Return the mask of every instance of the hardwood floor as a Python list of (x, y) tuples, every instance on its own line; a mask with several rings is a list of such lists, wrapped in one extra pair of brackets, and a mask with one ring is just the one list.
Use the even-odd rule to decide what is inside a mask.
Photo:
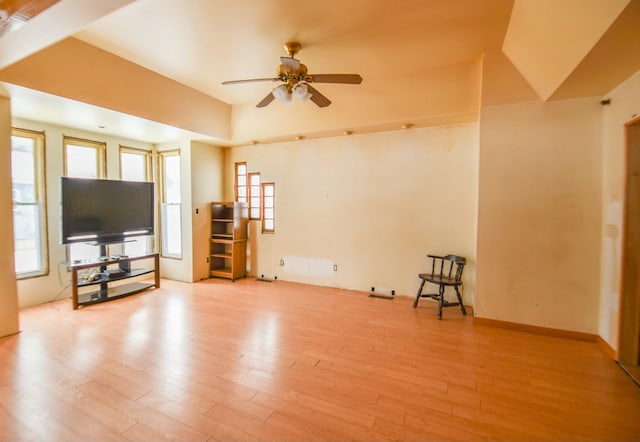
[(0, 441), (223, 440), (640, 440), (640, 390), (596, 343), (533, 334), (477, 324), (454, 308), (445, 310), (442, 322), (437, 319), (436, 304), (425, 300), (414, 310), (408, 297), (389, 300), (369, 298), (366, 293), (280, 282), (268, 283), (247, 279), (235, 281), (211, 280), (189, 285), (163, 279), (161, 288), (119, 300), (73, 311), (69, 299), (21, 310), (21, 333), (0, 340)]

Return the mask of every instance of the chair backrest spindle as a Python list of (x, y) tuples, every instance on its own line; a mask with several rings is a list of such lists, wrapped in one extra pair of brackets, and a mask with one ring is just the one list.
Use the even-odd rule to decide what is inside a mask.
[(463, 270), (466, 263), (466, 259), (462, 257), (451, 255), (450, 255), (445, 258), (451, 259), (452, 264), (452, 266), (455, 261), (456, 265), (455, 280), (460, 281), (462, 276)]
[(466, 258), (460, 256), (454, 255), (439, 256), (435, 255), (428, 255), (426, 256), (432, 260), (431, 274), (435, 275), (438, 274), (443, 277), (446, 277), (460, 282), (466, 262)]

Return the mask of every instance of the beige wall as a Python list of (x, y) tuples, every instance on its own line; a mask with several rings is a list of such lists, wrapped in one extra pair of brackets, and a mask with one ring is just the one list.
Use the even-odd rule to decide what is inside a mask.
[(14, 267), (13, 231), (11, 181), (11, 151), (10, 147), (11, 125), (11, 114), (10, 99), (0, 96), (0, 137), (1, 141), (0, 160), (0, 212), (2, 216), (2, 222), (0, 222), (0, 243), (4, 245), (0, 250), (0, 337), (19, 332), (17, 291)]
[[(259, 221), (250, 224), (250, 274), (272, 278), (367, 291), (372, 287), (396, 290), (396, 294), (414, 296), (418, 286), (417, 274), (427, 268), (426, 253), (456, 253), (470, 258), (465, 277), (465, 303), (472, 303), (474, 290), (478, 156), (477, 127), (476, 123), (456, 126), (428, 128), (234, 148), (230, 150), (226, 164), (226, 199), (233, 199), (234, 162), (247, 161), (249, 172), (261, 172), (262, 182), (276, 182), (276, 234), (261, 234)], [(282, 258), (286, 262), (282, 268), (279, 263)]]
[(618, 349), (618, 339), (620, 296), (620, 282), (622, 243), (622, 216), (624, 192), (625, 166), (625, 149), (624, 124), (640, 114), (640, 72), (638, 72), (610, 93), (611, 105), (604, 107), (604, 134), (603, 169), (602, 244), (601, 248), (602, 260), (602, 272), (599, 323), (599, 335), (614, 349)]
[(188, 282), (193, 282), (208, 277), (208, 265), (207, 261), (210, 230), (208, 202), (221, 199), (223, 194), (222, 186), (224, 149), (185, 138), (177, 142), (158, 145), (158, 151), (179, 149), (181, 160), (182, 234), (182, 257), (178, 259), (161, 257), (160, 261), (162, 277)]
[(480, 168), (478, 234), (478, 257), (476, 313), (480, 317), (546, 327), (589, 333), (597, 333), (600, 278), (601, 163), (602, 125), (603, 110), (598, 98), (568, 101), (483, 107), (481, 114), (480, 135)]
[(191, 179), (192, 205), (191, 209), (192, 215), (193, 269), (192, 281), (209, 278), (209, 266), (208, 262), (209, 252), (209, 240), (211, 231), (210, 212), (210, 202), (223, 200), (223, 183), (224, 149), (193, 141), (191, 141)]
[[(12, 126), (37, 131), (45, 131), (45, 153), (47, 206), (49, 263), (50, 270), (48, 275), (44, 276), (19, 280), (18, 285), (19, 304), (21, 308), (42, 303), (56, 299), (66, 298), (70, 296), (70, 279), (64, 263), (67, 259), (66, 246), (61, 244), (60, 231), (60, 207), (59, 180), (63, 173), (63, 135), (103, 142), (107, 144), (107, 178), (114, 179), (119, 179), (119, 148), (121, 144), (125, 146), (151, 150), (151, 144), (109, 136), (104, 134), (87, 132), (72, 128), (56, 126), (44, 123), (21, 119), (14, 119)], [(110, 246), (110, 252), (119, 253), (114, 246)]]

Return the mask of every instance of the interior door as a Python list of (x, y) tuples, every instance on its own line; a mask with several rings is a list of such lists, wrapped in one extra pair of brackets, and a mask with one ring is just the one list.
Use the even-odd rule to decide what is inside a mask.
[(640, 382), (640, 117), (626, 124), (626, 187), (624, 209), (623, 261), (622, 268), (619, 344), (618, 360), (637, 382)]

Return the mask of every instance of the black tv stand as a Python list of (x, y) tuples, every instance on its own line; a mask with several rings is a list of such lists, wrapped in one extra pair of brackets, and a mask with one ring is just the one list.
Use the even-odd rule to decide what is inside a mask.
[[(160, 288), (159, 259), (159, 253), (130, 257), (112, 257), (104, 256), (94, 261), (73, 262), (67, 264), (71, 272), (73, 310), (81, 306), (104, 302), (138, 293), (152, 287)], [(154, 283), (136, 282), (115, 286), (109, 286), (113, 282), (151, 273), (154, 272)], [(91, 280), (78, 277), (78, 271), (98, 267), (102, 276)], [(129, 264), (133, 261), (143, 260), (145, 259), (154, 259), (154, 265), (152, 269), (145, 268), (137, 269), (132, 269)], [(79, 294), (79, 287), (99, 286), (98, 290), (87, 293)], [(119, 269), (110, 273), (107, 265), (118, 264)]]

